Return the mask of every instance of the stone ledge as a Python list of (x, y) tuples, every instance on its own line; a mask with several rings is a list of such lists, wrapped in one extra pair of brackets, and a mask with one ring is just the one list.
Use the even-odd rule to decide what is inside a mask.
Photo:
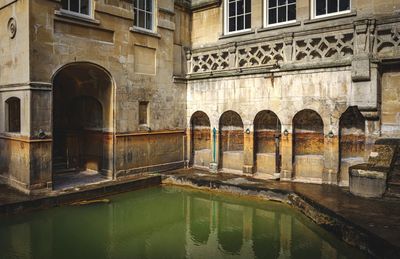
[(136, 27), (131, 27), (129, 28), (130, 32), (135, 33), (141, 34), (147, 36), (154, 37), (160, 39), (161, 39), (161, 35), (159, 33), (153, 32), (148, 31), (140, 29)]

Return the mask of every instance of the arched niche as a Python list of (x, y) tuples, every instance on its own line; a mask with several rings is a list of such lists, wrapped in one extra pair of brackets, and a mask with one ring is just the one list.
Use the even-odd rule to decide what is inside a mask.
[(294, 133), (293, 131), (294, 163), (294, 178), (315, 181), (322, 181), (322, 176), (324, 165), (324, 161), (323, 157), (324, 153), (324, 125), (321, 117), (317, 112), (307, 109), (299, 112), (293, 117), (293, 125)]
[(278, 117), (274, 112), (265, 110), (258, 113), (255, 118), (254, 123), (254, 130), (255, 134), (254, 137), (255, 159), (256, 171), (258, 173), (265, 174), (271, 177), (277, 174), (279, 174), (280, 170), (281, 161), (280, 150), (280, 145), (281, 123)]
[(339, 123), (339, 136), (340, 158), (340, 165), (339, 184), (343, 186), (349, 186), (349, 167), (353, 165), (363, 163), (365, 160), (365, 145), (366, 141), (365, 130), (365, 119), (358, 109), (357, 107), (350, 107), (341, 115)]
[(211, 141), (211, 137), (210, 122), (209, 118), (206, 113), (201, 111), (197, 111), (192, 115), (190, 123), (191, 127), (191, 165), (195, 167), (208, 168), (212, 158)]
[(243, 156), (244, 140), (243, 123), (241, 118), (239, 114), (233, 111), (224, 112), (220, 118), (219, 126), (220, 130), (220, 167), (225, 171), (231, 171), (242, 172), (243, 168)]

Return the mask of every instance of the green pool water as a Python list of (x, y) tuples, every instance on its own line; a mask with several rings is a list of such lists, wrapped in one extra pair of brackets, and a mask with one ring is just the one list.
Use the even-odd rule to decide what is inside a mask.
[(0, 217), (0, 258), (66, 258), (70, 259), (89, 258), (259, 258), (365, 258), (364, 254), (348, 246), (315, 224), (295, 210), (283, 204), (215, 193), (203, 192), (176, 187), (156, 187), (122, 194), (110, 197), (111, 203), (82, 206), (67, 206), (14, 216)]

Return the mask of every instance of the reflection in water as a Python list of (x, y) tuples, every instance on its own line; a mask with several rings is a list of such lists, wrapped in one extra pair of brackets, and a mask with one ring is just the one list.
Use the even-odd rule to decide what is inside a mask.
[(111, 204), (101, 204), (82, 207), (65, 207), (10, 217), (3, 217), (0, 221), (0, 258), (173, 258), (324, 258), (363, 258), (363, 254), (343, 244), (295, 211), (282, 204), (242, 199), (232, 196), (192, 191), (180, 188), (166, 187), (162, 188), (154, 188), (113, 196)]

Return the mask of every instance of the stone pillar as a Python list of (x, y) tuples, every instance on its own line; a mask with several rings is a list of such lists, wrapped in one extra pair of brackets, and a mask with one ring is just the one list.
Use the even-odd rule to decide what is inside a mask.
[(187, 73), (190, 74), (192, 73), (192, 64), (191, 60), (192, 58), (192, 54), (190, 50), (191, 49), (186, 49), (186, 53), (185, 51), (186, 55), (187, 67)]
[(229, 68), (231, 68), (232, 69), (237, 67), (236, 60), (236, 48), (237, 50), (236, 44), (228, 48), (229, 56)]
[(282, 159), (282, 161), (280, 179), (283, 180), (291, 180), (293, 177), (293, 144), (292, 125), (282, 125), (281, 149)]
[(354, 22), (355, 37), (354, 40), (354, 54), (352, 62), (352, 80), (355, 82), (369, 81), (371, 79), (370, 58), (372, 54), (372, 49), (373, 33), (375, 29), (375, 20), (359, 20)]
[(248, 124), (247, 128), (245, 125), (244, 140), (244, 155), (243, 153), (244, 160), (243, 169), (243, 173), (250, 174), (254, 173), (253, 172), (254, 166), (254, 132), (251, 128)]
[(284, 42), (285, 44), (283, 50), (284, 58), (284, 62), (287, 63), (292, 61), (293, 55), (293, 33), (285, 33), (284, 36)]
[(330, 128), (325, 129), (324, 148), (324, 168), (322, 176), (322, 182), (328, 184), (338, 184), (339, 160), (339, 142), (338, 127), (334, 127), (336, 129)]
[(217, 173), (218, 171), (219, 165), (220, 147), (219, 143), (220, 139), (220, 133), (218, 128), (215, 127), (214, 126), (210, 132), (211, 136), (211, 141), (212, 161), (210, 164), (209, 168), (210, 172)]
[(193, 150), (192, 139), (191, 129), (189, 126), (186, 130), (186, 150), (184, 159), (185, 161), (185, 167), (187, 167), (191, 166), (189, 165), (194, 163), (194, 161), (192, 161), (193, 157), (192, 154)]

